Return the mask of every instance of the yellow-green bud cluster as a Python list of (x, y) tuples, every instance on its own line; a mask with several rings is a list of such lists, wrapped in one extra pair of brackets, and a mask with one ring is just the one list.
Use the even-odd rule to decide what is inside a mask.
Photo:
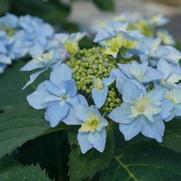
[[(94, 81), (96, 77), (101, 79), (105, 78), (109, 76), (112, 69), (115, 68), (117, 63), (120, 62), (111, 56), (104, 54), (104, 48), (98, 47), (92, 47), (94, 48), (86, 49), (82, 49), (68, 60), (67, 63), (72, 69), (73, 71), (73, 78), (75, 81), (77, 86), (77, 90), (85, 92), (90, 98), (91, 91), (94, 85)], [(121, 100), (118, 96), (118, 94), (114, 84), (110, 85), (108, 94), (107, 99), (105, 103), (102, 108), (101, 108), (103, 112), (110, 112), (116, 107), (120, 105), (121, 101)]]
[(115, 86), (111, 86), (109, 89), (109, 90), (106, 102), (105, 103), (102, 108), (101, 108), (103, 112), (110, 112), (115, 108), (119, 106), (120, 106), (121, 102), (122, 102), (120, 98), (118, 97), (118, 93)]
[(104, 49), (99, 47), (95, 47), (93, 48), (80, 50), (76, 55), (71, 57), (70, 60), (67, 61), (67, 63), (73, 70), (73, 77), (76, 82), (78, 90), (81, 90), (87, 93), (91, 93), (91, 91), (93, 87), (94, 79), (96, 78), (100, 78), (100, 79), (108, 77), (112, 69), (116, 67), (116, 59), (115, 59), (110, 56), (103, 54)]

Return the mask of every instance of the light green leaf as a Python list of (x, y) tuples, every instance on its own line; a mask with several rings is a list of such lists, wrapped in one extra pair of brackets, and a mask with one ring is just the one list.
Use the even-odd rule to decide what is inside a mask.
[(109, 167), (101, 173), (100, 181), (127, 181), (158, 181), (165, 180), (163, 181), (170, 180), (181, 180), (181, 171), (180, 173), (181, 165), (181, 155), (158, 146), (157, 144), (143, 142), (139, 142), (141, 143), (133, 144), (117, 151), (117, 154), (113, 158), (111, 163)]
[[(103, 153), (100, 153), (94, 149), (89, 151), (85, 154), (81, 154), (79, 146), (71, 145), (74, 147), (73, 148), (69, 156), (69, 169), (70, 181), (81, 181), (82, 179), (89, 178), (93, 177), (96, 173), (102, 171), (104, 168), (108, 167), (112, 156), (114, 152), (114, 137), (112, 129), (109, 129), (109, 131), (107, 133), (108, 136), (106, 145), (105, 149)], [(71, 139), (70, 141), (71, 143), (75, 143), (75, 139), (72, 138), (73, 137), (71, 134)]]
[(20, 164), (19, 164), (15, 161), (9, 157), (6, 157), (0, 160), (0, 180), (3, 181), (50, 181), (50, 180), (46, 174), (39, 168), (41, 167), (35, 166), (24, 166)]

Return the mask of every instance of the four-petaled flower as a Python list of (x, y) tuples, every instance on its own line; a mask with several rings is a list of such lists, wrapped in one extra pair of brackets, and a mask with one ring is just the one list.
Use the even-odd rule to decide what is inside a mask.
[(135, 136), (140, 132), (145, 136), (156, 139), (159, 142), (161, 142), (165, 127), (163, 121), (161, 118), (160, 114), (162, 110), (162, 102), (164, 95), (164, 89), (155, 89), (147, 93), (141, 90), (134, 84), (128, 81), (124, 83), (124, 86), (122, 90), (122, 96), (123, 102), (120, 107), (116, 108), (109, 114), (109, 118), (118, 123), (119, 123), (119, 127), (120, 131), (124, 134), (125, 140), (129, 140)]
[(88, 107), (88, 105), (82, 104), (78, 104), (75, 108), (76, 116), (78, 119), (81, 125), (80, 129), (79, 129), (77, 137), (81, 150), (82, 153), (86, 153), (89, 149), (94, 148), (99, 151), (102, 152), (103, 152), (105, 148), (106, 138), (106, 130), (105, 128), (108, 124), (108, 122), (101, 116), (99, 112), (95, 106), (92, 106)]
[(52, 49), (63, 48), (71, 55), (75, 54), (79, 50), (79, 46), (78, 43), (82, 38), (86, 36), (86, 33), (72, 33), (71, 35), (63, 33), (58, 33), (60, 34), (55, 34), (52, 41), (50, 41), (48, 48), (48, 49)]
[(45, 81), (40, 84), (35, 92), (34, 92), (27, 97), (27, 99), (30, 105), (36, 109), (42, 109), (46, 108), (45, 119), (49, 122), (50, 122), (51, 127), (54, 127), (58, 125), (61, 121), (69, 125), (74, 125), (78, 124), (73, 109), (78, 103), (80, 103), (84, 102), (84, 98), (80, 95), (77, 95), (77, 91), (75, 83), (71, 78), (72, 77), (72, 73), (69, 67), (62, 63), (61, 68), (57, 68), (51, 73), (50, 77), (50, 81)]

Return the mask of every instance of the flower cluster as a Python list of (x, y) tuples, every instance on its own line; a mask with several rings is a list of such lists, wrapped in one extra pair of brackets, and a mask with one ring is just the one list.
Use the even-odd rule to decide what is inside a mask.
[[(86, 153), (89, 149), (94, 148), (103, 153), (106, 142), (106, 131), (111, 124), (118, 123), (120, 132), (124, 135), (125, 140), (129, 140), (141, 133), (145, 136), (161, 142), (164, 134), (165, 126), (165, 122), (172, 120), (175, 116), (181, 116), (181, 89), (180, 85), (181, 75), (181, 68), (179, 62), (181, 58), (181, 52), (169, 45), (163, 44), (161, 38), (146, 36), (140, 32), (140, 29), (135, 26), (135, 29), (131, 28), (133, 24), (128, 22), (115, 20), (107, 23), (103, 26), (99, 28), (95, 28), (96, 32), (94, 40), (95, 46), (85, 49), (79, 49), (79, 41), (86, 35), (85, 33), (61, 34), (56, 34), (53, 39), (49, 42), (49, 48), (41, 55), (35, 57), (21, 69), (25, 71), (38, 70), (36, 73), (31, 75), (30, 80), (28, 84), (32, 83), (41, 73), (51, 67), (50, 80), (46, 80), (39, 85), (36, 91), (29, 95), (27, 99), (30, 105), (36, 109), (46, 109), (45, 118), (53, 128), (62, 122), (68, 125), (79, 125), (78, 133), (77, 137), (82, 153)], [(155, 17), (151, 22), (158, 22), (162, 23), (163, 19)]]
[(54, 31), (51, 25), (44, 23), (41, 19), (34, 17), (29, 16), (29, 15), (17, 17), (15, 15), (11, 14), (6, 14), (6, 15), (0, 18), (0, 73), (3, 73), (5, 68), (14, 61), (14, 60), (19, 59), (27, 55), (31, 55), (32, 56), (36, 55), (41, 54), (48, 45), (49, 40), (52, 39), (52, 38)]

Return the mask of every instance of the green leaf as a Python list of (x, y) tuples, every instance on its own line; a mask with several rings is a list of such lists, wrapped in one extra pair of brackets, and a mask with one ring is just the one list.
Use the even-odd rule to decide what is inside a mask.
[[(86, 178), (90, 178), (94, 176), (96, 173), (101, 171), (105, 168), (108, 167), (112, 156), (114, 152), (114, 138), (113, 131), (114, 130), (110, 129), (109, 130), (107, 133), (107, 141), (105, 149), (103, 153), (99, 153), (99, 152), (93, 149), (84, 154), (81, 153), (80, 150), (79, 146), (71, 145), (74, 147), (73, 148), (69, 156), (69, 169), (70, 181), (78, 181)], [(75, 143), (75, 138), (74, 140), (72, 134), (71, 137), (70, 143)]]
[(50, 180), (46, 175), (40, 168), (41, 167), (35, 166), (24, 166), (20, 164), (19, 164), (15, 161), (9, 157), (6, 157), (0, 160), (0, 180), (3, 181), (39, 181), (50, 181)]
[(171, 151), (158, 146), (157, 144), (153, 143), (140, 142), (140, 143), (130, 145), (117, 151), (117, 154), (113, 158), (111, 163), (109, 167), (101, 173), (100, 181), (126, 181), (130, 180), (137, 181), (156, 181), (165, 180), (163, 181), (170, 180), (181, 180), (181, 171), (180, 173), (181, 165), (181, 155)]
[(0, 0), (0, 15), (1, 15), (8, 11), (9, 7), (9, 0)]
[(38, 16), (51, 23), (56, 23), (59, 25), (69, 14), (71, 10), (70, 6), (66, 4), (62, 3), (58, 0), (47, 0), (49, 1), (43, 0), (19, 0), (18, 3), (16, 1), (12, 0), (11, 1), (11, 12), (12, 12), (19, 15), (24, 14), (29, 14), (34, 16)]
[(114, 0), (93, 0), (93, 1), (99, 9), (103, 10), (104, 11), (113, 11), (114, 9)]
[[(20, 146), (27, 141), (36, 137), (44, 133), (49, 127), (44, 120), (43, 115), (41, 111), (36, 111), (27, 104), (25, 93), (24, 93), (21, 88), (29, 78), (19, 71), (20, 67), (24, 64), (22, 62), (18, 62), (6, 71), (6, 73), (0, 76), (0, 114), (0, 142), (1, 146), (0, 153), (0, 158), (6, 154), (11, 152), (15, 149)], [(33, 90), (31, 87), (28, 92)]]
[(166, 128), (164, 137), (163, 141), (162, 146), (166, 147), (177, 152), (181, 152), (181, 121), (180, 119), (177, 119), (173, 120), (166, 124)]

